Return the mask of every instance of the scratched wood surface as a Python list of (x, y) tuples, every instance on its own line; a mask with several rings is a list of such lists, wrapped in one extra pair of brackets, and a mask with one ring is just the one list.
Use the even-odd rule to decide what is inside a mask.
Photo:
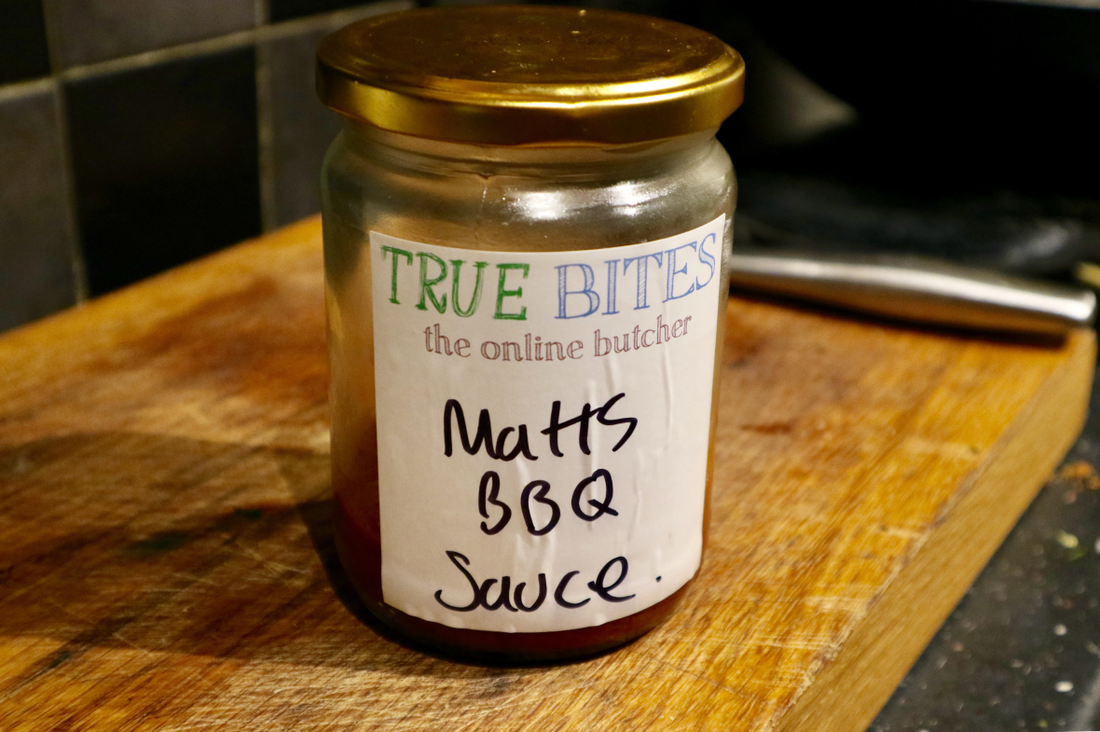
[(488, 668), (451, 662), (407, 649), (363, 616), (334, 557), (330, 524), (321, 261), (318, 223), (312, 220), (0, 338), (0, 730), (649, 730), (859, 730), (866, 726), (1068, 446), (1080, 427), (1095, 354), (1092, 331), (1079, 331), (1057, 346), (1001, 342), (854, 321), (737, 298), (731, 303), (709, 551), (702, 574), (682, 609), (667, 624), (626, 648), (583, 662), (540, 668)]

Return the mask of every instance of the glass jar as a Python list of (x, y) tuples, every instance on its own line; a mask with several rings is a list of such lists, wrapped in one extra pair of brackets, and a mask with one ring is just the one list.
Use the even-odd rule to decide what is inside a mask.
[(328, 152), (322, 178), (337, 547), (350, 581), (373, 614), (411, 639), (442, 650), (494, 661), (556, 659), (593, 653), (634, 639), (668, 617), (698, 571), (706, 529), (730, 245), (736, 184), (730, 162), (713, 133), (740, 101), (744, 75), (740, 56), (710, 35), (673, 23), (620, 13), (531, 6), (440, 7), (367, 19), (328, 37), (319, 50), (319, 91), (324, 102), (346, 116), (343, 131)]

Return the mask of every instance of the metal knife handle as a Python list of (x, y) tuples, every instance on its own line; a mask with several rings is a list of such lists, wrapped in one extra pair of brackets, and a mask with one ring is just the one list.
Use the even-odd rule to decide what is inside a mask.
[(909, 321), (973, 329), (1044, 334), (1059, 334), (1093, 323), (1096, 310), (1096, 295), (1088, 290), (1003, 276), (992, 272), (914, 257), (879, 255), (862, 257), (753, 252), (733, 254), (731, 265), (731, 286), (768, 292), (852, 310)]

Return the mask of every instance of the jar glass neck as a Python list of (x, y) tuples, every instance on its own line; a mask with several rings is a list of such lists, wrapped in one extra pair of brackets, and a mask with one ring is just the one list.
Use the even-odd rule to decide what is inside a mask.
[(551, 171), (556, 175), (573, 175), (600, 174), (613, 165), (620, 175), (629, 176), (633, 168), (640, 173), (655, 166), (663, 167), (686, 164), (706, 151), (708, 142), (713, 141), (716, 130), (639, 143), (600, 146), (592, 145), (494, 146), (427, 139), (387, 131), (345, 118), (344, 133), (345, 143), (354, 151), (383, 156), (402, 166), (437, 171), (443, 169), (498, 175), (503, 174), (544, 176)]

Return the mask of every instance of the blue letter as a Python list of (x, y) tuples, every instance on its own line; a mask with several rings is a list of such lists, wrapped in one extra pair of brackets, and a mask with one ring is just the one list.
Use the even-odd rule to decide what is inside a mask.
[[(556, 267), (558, 274), (558, 286), (559, 306), (558, 319), (564, 319), (589, 316), (599, 308), (599, 296), (592, 288), (594, 284), (594, 274), (592, 268), (586, 264), (568, 264)], [(575, 315), (568, 315), (566, 303), (568, 295), (586, 295), (588, 300), (588, 311)], [(570, 267), (580, 268), (583, 278), (583, 289), (574, 291), (569, 290), (567, 283), (568, 278), (567, 274)]]
[(607, 280), (606, 309), (603, 314), (616, 314), (620, 311), (617, 310), (617, 266), (620, 261), (619, 259), (606, 261), (607, 269)]
[(666, 251), (667, 257), (666, 293), (665, 302), (674, 299), (679, 299), (693, 292), (696, 288), (696, 284), (692, 283), (688, 290), (678, 295), (674, 294), (674, 282), (676, 274), (686, 274), (688, 266), (686, 263), (682, 268), (676, 270), (676, 253), (679, 249), (688, 248), (695, 250), (696, 242), (692, 242)]
[(652, 258), (656, 259), (658, 267), (662, 265), (663, 257), (663, 253), (659, 252), (657, 253), (631, 258), (624, 259), (624, 275), (631, 262), (637, 262), (637, 284), (636, 303), (635, 310), (648, 308), (647, 290), (648, 282), (648, 259)]
[(705, 245), (708, 240), (716, 240), (715, 234), (711, 233), (706, 236), (699, 245), (698, 252), (700, 262), (709, 268), (709, 272), (707, 280), (701, 283), (696, 280), (696, 288), (701, 289), (707, 285), (711, 280), (715, 271), (715, 257), (705, 250)]

